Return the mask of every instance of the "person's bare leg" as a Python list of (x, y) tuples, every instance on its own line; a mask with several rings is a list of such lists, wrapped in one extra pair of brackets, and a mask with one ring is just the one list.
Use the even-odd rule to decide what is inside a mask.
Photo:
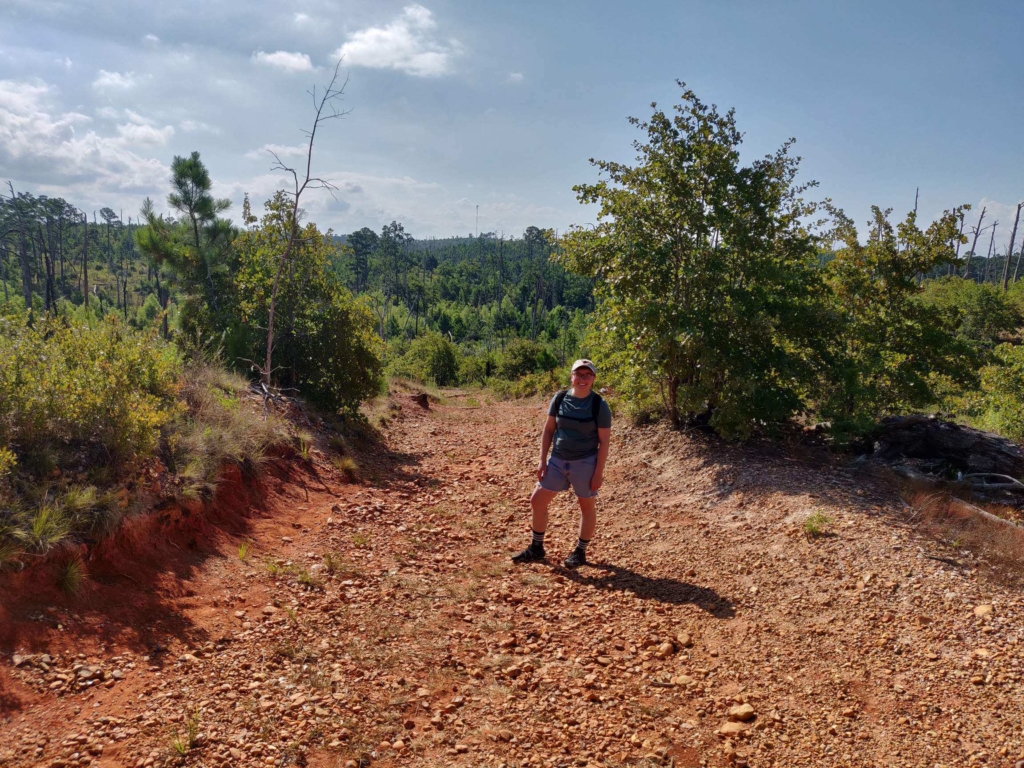
[(588, 541), (592, 539), (596, 528), (596, 497), (578, 498), (581, 513), (581, 517), (579, 538)]
[(532, 511), (532, 530), (538, 533), (545, 533), (548, 523), (548, 508), (551, 501), (557, 494), (554, 492), (538, 486), (533, 493), (530, 499)]

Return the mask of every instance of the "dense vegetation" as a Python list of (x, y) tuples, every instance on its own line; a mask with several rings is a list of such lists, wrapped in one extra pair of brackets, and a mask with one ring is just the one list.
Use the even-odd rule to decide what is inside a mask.
[[(105, 208), (89, 217), (66, 201), (12, 191), (0, 206), (0, 557), (43, 550), (72, 533), (87, 535), (112, 518), (94, 510), (123, 508), (103, 494), (144, 462), (156, 460), (176, 475), (182, 498), (210, 495), (225, 460), (251, 469), (282, 436), (279, 425), (247, 418), (240, 399), (257, 374), (333, 413), (355, 415), (360, 402), (380, 392), (388, 374), (442, 386), (485, 385), (508, 396), (555, 389), (569, 360), (582, 354), (598, 359), (602, 380), (637, 419), (665, 415), (678, 424), (706, 424), (724, 434), (741, 436), (798, 421), (826, 425), (839, 442), (867, 430), (886, 414), (932, 408), (1024, 440), (1024, 353), (1018, 345), (1024, 298), (1017, 276), (1020, 251), (976, 253), (985, 213), (968, 229), (969, 206), (954, 207), (924, 226), (913, 211), (894, 225), (890, 212), (875, 209), (863, 238), (841, 210), (806, 199), (814, 184), (801, 184), (790, 144), (746, 165), (740, 159), (741, 136), (731, 112), (723, 114), (684, 87), (679, 105), (633, 123), (641, 133), (634, 165), (593, 160), (601, 178), (575, 188), (579, 201), (598, 207), (598, 226), (562, 234), (530, 226), (520, 237), (481, 235), (417, 241), (399, 222), (338, 236), (296, 216), (296, 197), (277, 193), (257, 220), (246, 201), (238, 225), (226, 218), (230, 203), (211, 197), (211, 178), (198, 153), (173, 159), (167, 216), (142, 200), (138, 217)], [(264, 366), (273, 304), (273, 370)]]

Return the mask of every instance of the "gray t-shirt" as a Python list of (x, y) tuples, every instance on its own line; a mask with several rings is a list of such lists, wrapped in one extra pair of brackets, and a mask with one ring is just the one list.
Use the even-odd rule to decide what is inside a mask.
[(556, 417), (556, 429), (553, 440), (552, 457), (567, 461), (582, 459), (597, 455), (599, 448), (598, 428), (610, 428), (612, 419), (611, 411), (606, 401), (602, 399), (596, 423), (592, 420), (593, 399), (595, 395), (592, 391), (587, 397), (580, 399), (566, 393), (557, 414), (554, 410), (557, 393), (549, 404), (548, 415)]

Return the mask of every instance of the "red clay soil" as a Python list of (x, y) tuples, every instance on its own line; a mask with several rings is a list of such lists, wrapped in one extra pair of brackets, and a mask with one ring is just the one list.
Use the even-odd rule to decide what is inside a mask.
[[(363, 459), (364, 484), (345, 484), (317, 450), (310, 463), (280, 463), (256, 485), (237, 475), (227, 479), (210, 511), (168, 509), (140, 519), (88, 554), (88, 586), (73, 599), (57, 591), (55, 573), (41, 566), (8, 579), (0, 588), (0, 766), (369, 766), (673, 765), (678, 766), (1010, 766), (1023, 758), (1024, 602), (1018, 592), (982, 577), (979, 561), (917, 534), (893, 490), (820, 453), (798, 456), (770, 446), (737, 447), (654, 428), (616, 427), (590, 565), (573, 572), (558, 565), (574, 542), (576, 517), (568, 497), (553, 504), (547, 562), (517, 567), (507, 557), (528, 543), (528, 500), (543, 408), (541, 402), (483, 405), (455, 393), (428, 412), (406, 400), (392, 421), (382, 453)], [(814, 512), (830, 518), (819, 537), (806, 536), (803, 523)]]

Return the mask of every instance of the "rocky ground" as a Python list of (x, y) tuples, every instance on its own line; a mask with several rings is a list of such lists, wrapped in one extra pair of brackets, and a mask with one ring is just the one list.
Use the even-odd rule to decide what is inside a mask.
[[(9, 620), (36, 625), (0, 666), (0, 765), (15, 766), (510, 766), (1011, 766), (1024, 757), (1024, 599), (986, 576), (970, 554), (920, 537), (892, 489), (818, 453), (798, 456), (765, 446), (734, 447), (657, 428), (616, 427), (589, 566), (573, 572), (559, 566), (575, 540), (577, 518), (569, 497), (553, 504), (547, 563), (513, 567), (508, 556), (528, 543), (528, 503), (543, 407), (539, 401), (476, 406), (474, 398), (455, 395), (426, 412), (406, 399), (388, 429), (389, 466), (371, 483), (267, 483), (266, 508), (243, 536), (219, 540), (217, 551), (188, 569), (168, 567), (165, 581), (131, 599), (160, 606), (170, 620), (111, 623), (96, 603), (24, 609)], [(816, 513), (831, 519), (816, 538), (805, 533), (805, 520)]]

